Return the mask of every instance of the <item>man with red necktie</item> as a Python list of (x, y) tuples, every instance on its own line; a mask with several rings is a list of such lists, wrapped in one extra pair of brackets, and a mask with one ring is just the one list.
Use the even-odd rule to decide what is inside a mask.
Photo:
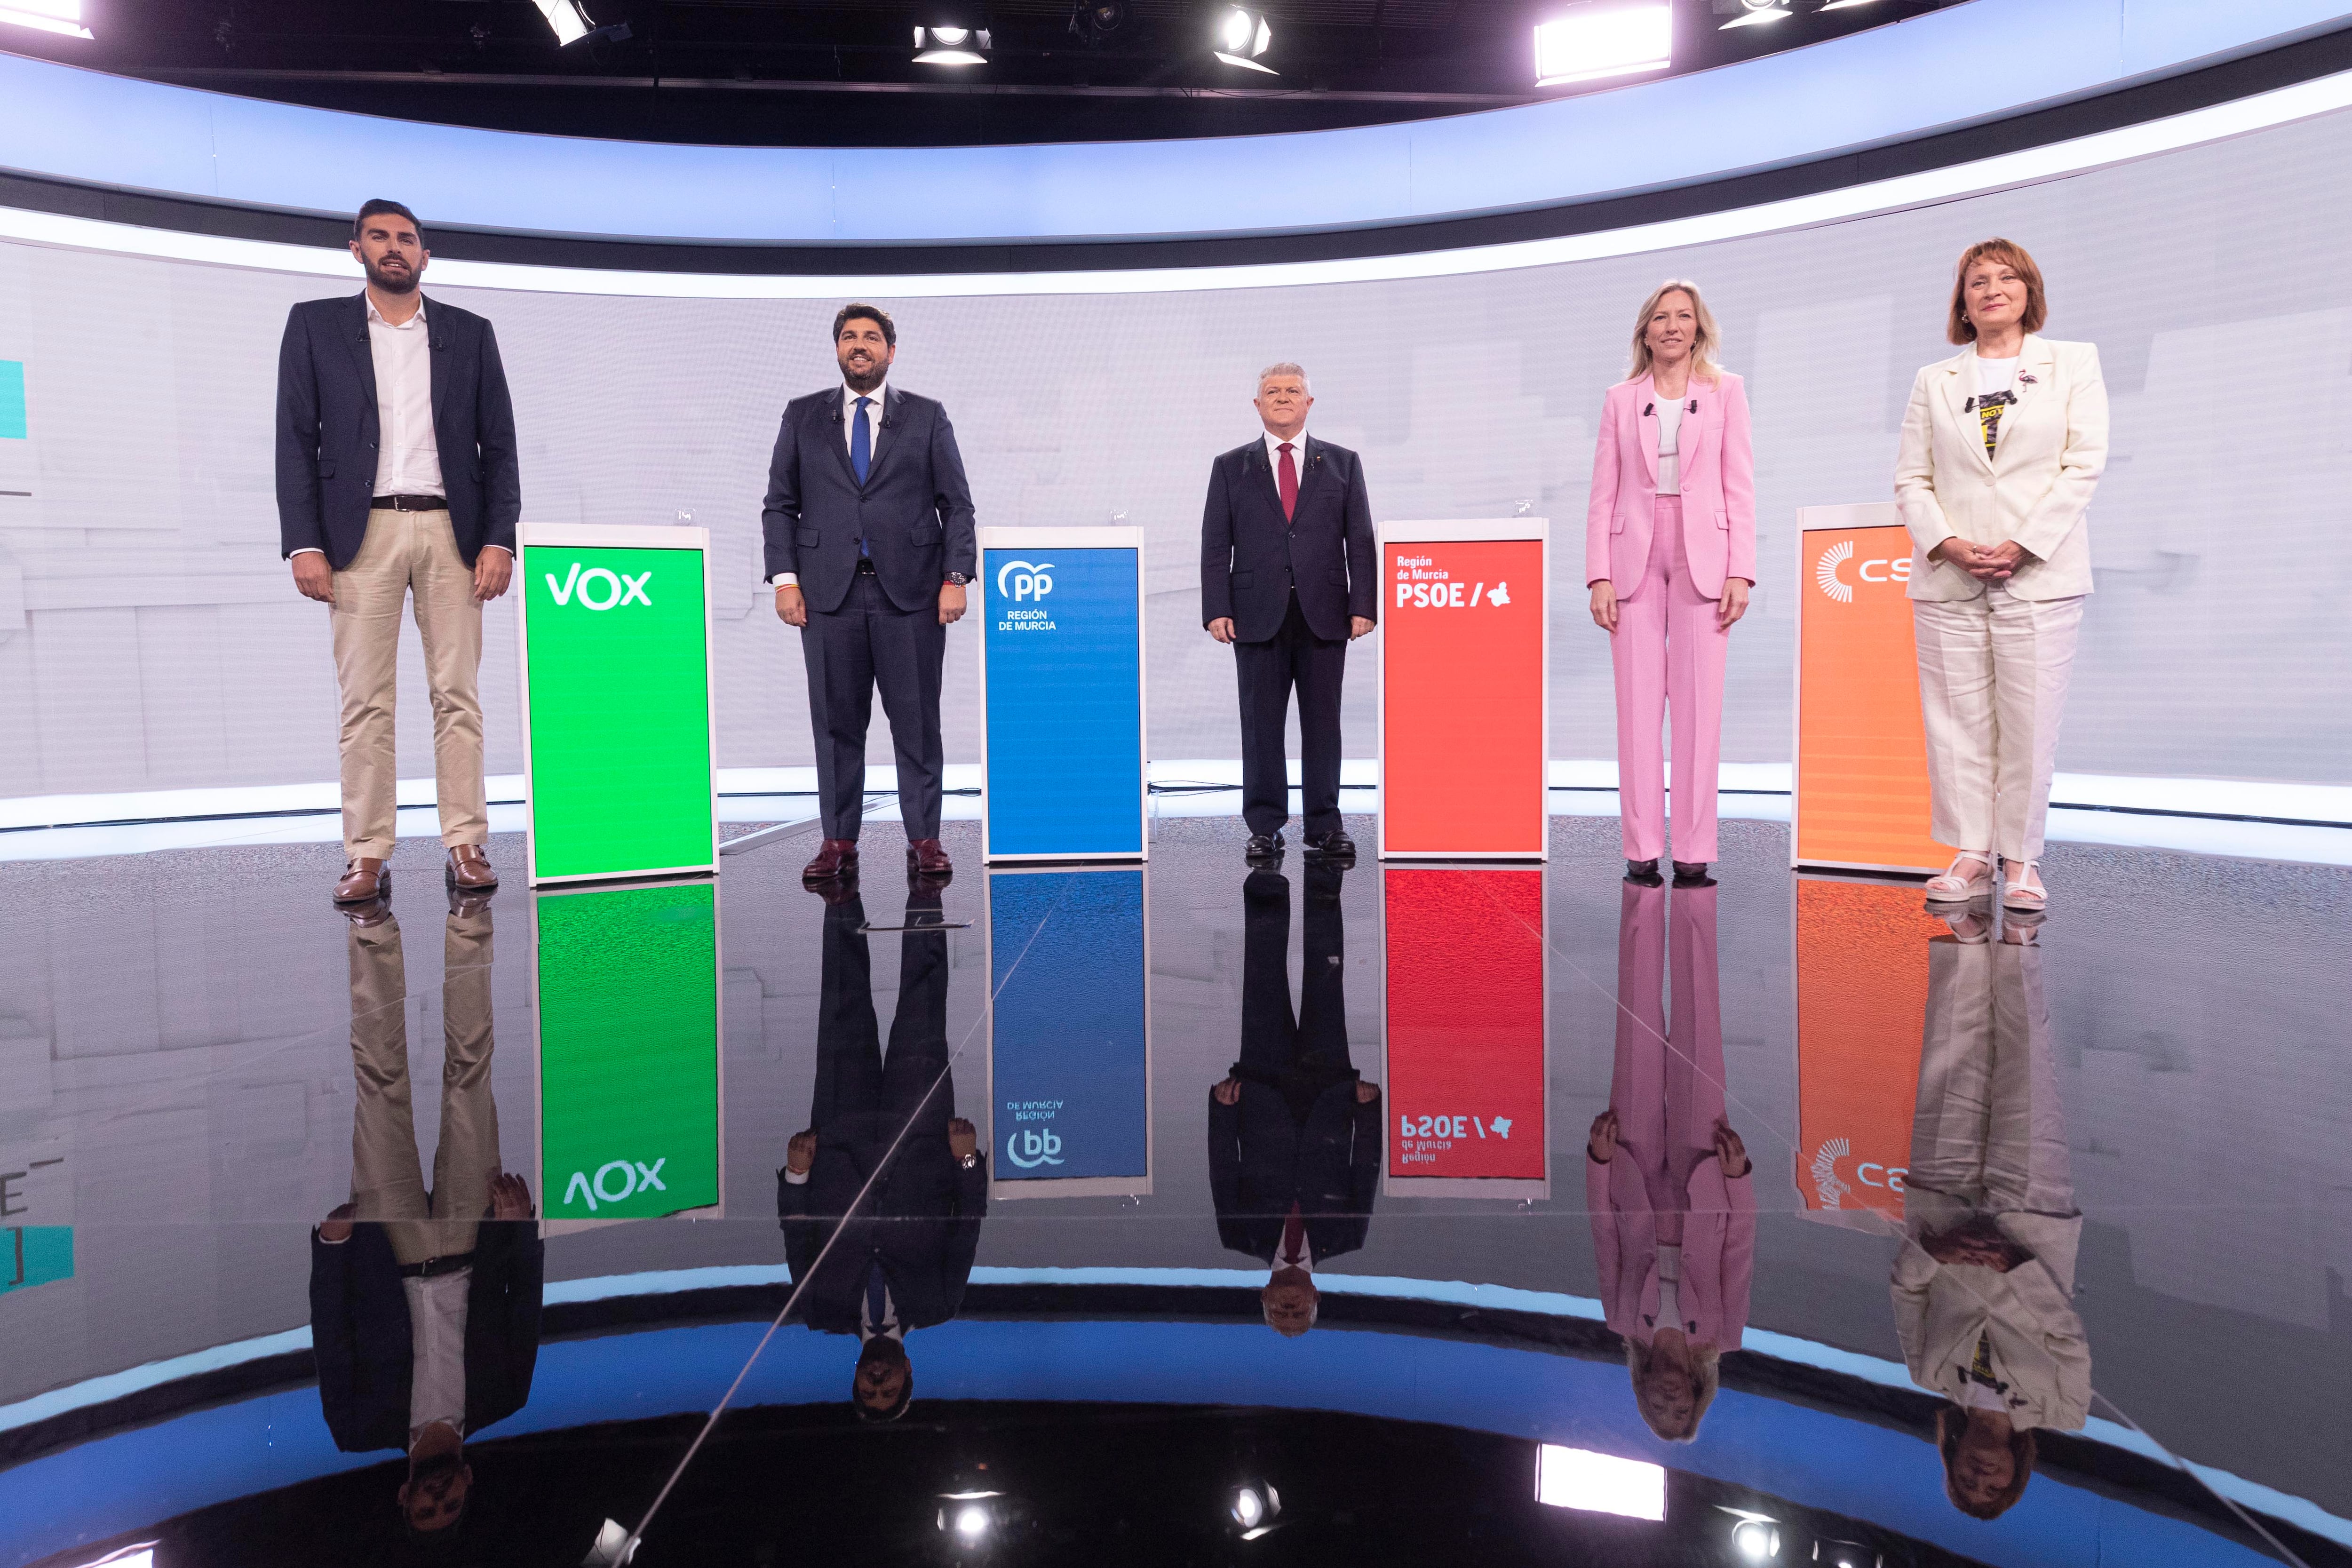
[(1341, 694), (1347, 644), (1374, 629), (1378, 610), (1374, 538), (1363, 468), (1356, 452), (1306, 436), (1306, 422), (1314, 399), (1302, 367), (1284, 361), (1260, 373), (1255, 402), (1264, 436), (1215, 458), (1204, 510), (1202, 578), (1202, 625), (1216, 640), (1234, 647), (1243, 730), (1244, 814), (1250, 836), (1245, 857), (1254, 866), (1278, 863), (1284, 853), (1288, 795), (1286, 732), (1291, 689), (1297, 687), (1302, 749), (1302, 827), (1307, 858), (1351, 864), (1356, 851), (1339, 812)]

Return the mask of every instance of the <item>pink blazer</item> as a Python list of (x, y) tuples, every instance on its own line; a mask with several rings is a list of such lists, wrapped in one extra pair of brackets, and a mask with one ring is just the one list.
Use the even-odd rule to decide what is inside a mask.
[[(1727, 1352), (1740, 1349), (1748, 1315), (1758, 1226), (1753, 1173), (1726, 1179), (1715, 1156), (1702, 1159), (1690, 1179), (1682, 1235), (1681, 1325), (1689, 1340)], [(1615, 1159), (1604, 1165), (1585, 1155), (1588, 1207), (1606, 1322), (1619, 1335), (1649, 1343), (1657, 1331), (1661, 1293), (1656, 1260), (1657, 1221), (1636, 1156), (1622, 1145)]]
[[(1748, 410), (1740, 376), (1726, 372), (1715, 386), (1693, 378), (1686, 388), (1686, 408), (1678, 435), (1683, 524), (1694, 585), (1709, 597), (1719, 596), (1727, 576), (1756, 580), (1754, 468)], [(1612, 387), (1606, 392), (1593, 469), (1588, 521), (1586, 583), (1609, 579), (1622, 600), (1640, 588), (1649, 560), (1654, 528), (1658, 435), (1653, 379), (1646, 375)]]

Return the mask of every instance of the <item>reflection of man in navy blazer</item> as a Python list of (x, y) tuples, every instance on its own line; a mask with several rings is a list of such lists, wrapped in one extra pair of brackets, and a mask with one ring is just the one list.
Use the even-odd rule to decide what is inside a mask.
[(1326, 1258), (1363, 1247), (1375, 1198), (1382, 1137), (1380, 1089), (1350, 1065), (1344, 998), (1344, 936), (1339, 904), (1340, 867), (1326, 862), (1307, 868), (1303, 1000), (1294, 1020), (1286, 961), (1289, 926), (1289, 882), (1277, 872), (1255, 870), (1244, 883), (1244, 952), (1241, 1054), (1225, 1079), (1213, 1087), (1209, 1115), (1209, 1168), (1221, 1244), (1268, 1263), (1271, 1274), (1260, 1299), (1268, 1323), (1289, 1338), (1311, 1328), (1318, 1304), (1312, 1272)]
[(937, 883), (925, 880), (909, 895), (901, 944), (898, 1000), (885, 1056), (874, 1005), (870, 954), (862, 899), (851, 889), (832, 892), (824, 925), (817, 1068), (809, 1130), (793, 1136), (778, 1183), (778, 1207), (792, 1279), (804, 1285), (801, 1314), (812, 1331), (858, 1335), (862, 1346), (853, 1378), (853, 1403), (866, 1419), (895, 1419), (911, 1398), (912, 1374), (902, 1340), (908, 1331), (947, 1321), (960, 1310), (987, 1205), (987, 1172), (973, 1123), (955, 1116), (946, 1036), (949, 962)]
[(1242, 720), (1247, 858), (1255, 865), (1280, 859), (1287, 815), (1286, 720), (1292, 687), (1297, 689), (1302, 754), (1303, 832), (1307, 856), (1352, 862), (1355, 847), (1343, 829), (1338, 803), (1341, 751), (1339, 715), (1347, 643), (1373, 630), (1378, 614), (1374, 536), (1364, 475), (1357, 453), (1306, 436), (1307, 416), (1314, 401), (1303, 369), (1286, 362), (1261, 372), (1255, 401), (1264, 436), (1215, 458), (1204, 510), (1201, 584), (1202, 622), (1214, 638), (1234, 646)]
[(896, 325), (877, 307), (853, 303), (837, 313), (833, 335), (844, 384), (793, 400), (784, 410), (762, 512), (766, 568), (782, 620), (802, 629), (824, 838), (803, 878), (820, 883), (855, 871), (864, 790), (866, 733), (877, 687), (891, 728), (910, 871), (944, 878), (952, 868), (939, 842), (943, 757), (940, 710), (946, 626), (964, 615), (967, 582), (977, 568), (974, 510), (953, 430), (940, 403), (882, 385), (895, 356)]

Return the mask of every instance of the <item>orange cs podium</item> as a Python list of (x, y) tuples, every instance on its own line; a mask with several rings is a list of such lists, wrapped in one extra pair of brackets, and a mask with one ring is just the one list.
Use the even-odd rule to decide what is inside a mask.
[(1881, 503), (1801, 509), (1791, 821), (1791, 865), (1931, 874), (1946, 867), (1954, 852), (1930, 839), (1928, 784), (1911, 605), (1906, 595), (1912, 544), (1895, 504)]
[(1378, 531), (1382, 621), (1379, 656), (1380, 856), (1384, 858), (1542, 860), (1547, 856), (1548, 658), (1548, 523), (1541, 518), (1388, 522)]

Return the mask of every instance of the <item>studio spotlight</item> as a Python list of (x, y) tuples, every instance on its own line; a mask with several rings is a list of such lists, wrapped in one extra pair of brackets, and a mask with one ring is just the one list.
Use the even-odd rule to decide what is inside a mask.
[(1223, 63), (1271, 74), (1280, 74), (1260, 60), (1271, 46), (1271, 26), (1264, 15), (1235, 6), (1228, 9), (1217, 25), (1217, 47), (1213, 51), (1214, 58)]
[(965, 1504), (955, 1513), (954, 1527), (957, 1534), (968, 1542), (975, 1541), (987, 1532), (991, 1521), (987, 1510), (977, 1502)]
[(937, 25), (914, 27), (915, 63), (961, 67), (983, 65), (992, 42), (989, 29), (961, 22), (946, 22)]
[(1128, 0), (1079, 0), (1074, 6), (1067, 29), (1070, 34), (1089, 44), (1100, 44), (1124, 29), (1132, 18)]
[(1732, 1533), (1732, 1545), (1744, 1562), (1765, 1563), (1779, 1557), (1780, 1542), (1777, 1529), (1770, 1521), (1750, 1518), (1737, 1524)]
[(1228, 1502), (1227, 1515), (1241, 1531), (1242, 1541), (1253, 1540), (1269, 1532), (1281, 1510), (1281, 1500), (1276, 1488), (1265, 1483), (1244, 1483), (1235, 1489)]
[(560, 47), (571, 45), (587, 37), (593, 29), (593, 25), (587, 16), (580, 0), (533, 0), (555, 34)]
[(1773, 23), (1787, 19), (1791, 14), (1787, 5), (1787, 0), (1739, 0), (1741, 14), (1721, 26), (1721, 30)]
[(13, 25), (86, 39), (93, 36), (82, 23), (80, 0), (0, 0), (0, 24)]
[(1535, 26), (1534, 42), (1538, 87), (1664, 69), (1671, 64), (1673, 9), (1663, 0), (1637, 0), (1633, 3), (1597, 0)]
[(1823, 12), (1832, 11), (1874, 3), (1874, 0), (1826, 0), (1821, 8)]

